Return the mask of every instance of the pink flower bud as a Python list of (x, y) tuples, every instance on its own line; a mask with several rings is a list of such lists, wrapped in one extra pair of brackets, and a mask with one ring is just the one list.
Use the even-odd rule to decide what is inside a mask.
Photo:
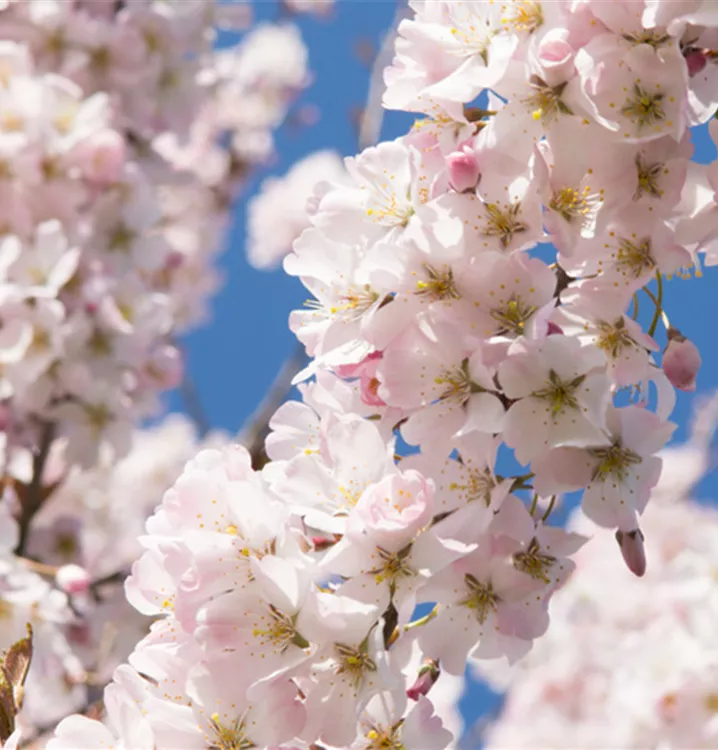
[(477, 185), (480, 175), (480, 171), (477, 158), (473, 149), (469, 146), (465, 144), (460, 151), (453, 152), (446, 157), (446, 163), (451, 187), (458, 192), (462, 192), (473, 190)]
[(79, 144), (74, 153), (76, 161), (85, 179), (91, 182), (101, 184), (108, 184), (117, 180), (125, 162), (126, 154), (125, 141), (118, 132), (110, 129), (105, 129), (94, 134)]
[(684, 53), (684, 57), (687, 67), (689, 76), (692, 77), (698, 74), (706, 67), (708, 60), (704, 50), (694, 49), (690, 49)]
[(646, 558), (644, 544), (644, 536), (640, 529), (636, 529), (628, 532), (618, 530), (615, 535), (624, 560), (629, 570), (637, 576), (641, 577), (645, 574), (646, 568)]
[(323, 551), (330, 548), (337, 543), (337, 539), (333, 539), (320, 536), (313, 536), (311, 540), (315, 551)]
[(340, 365), (335, 368), (335, 372), (342, 378), (349, 379), (360, 377), (369, 369), (371, 369), (372, 375), (376, 368), (376, 364), (383, 356), (383, 352), (372, 352), (359, 362), (354, 364), (350, 364)]
[(564, 333), (563, 329), (555, 323), (550, 320), (547, 325), (547, 335), (563, 335)]
[(57, 586), (63, 591), (68, 594), (78, 594), (85, 593), (89, 588), (91, 582), (91, 578), (88, 572), (83, 568), (75, 564), (68, 564), (59, 568), (56, 574), (55, 578)]
[(669, 381), (675, 388), (685, 391), (694, 391), (696, 387), (696, 377), (702, 362), (698, 348), (689, 340), (683, 336), (676, 329), (670, 328), (668, 332), (669, 342), (663, 354), (663, 369)]
[(406, 694), (411, 700), (418, 701), (420, 696), (426, 696), (438, 679), (440, 675), (439, 665), (435, 660), (426, 659), (420, 669), (416, 681), (406, 690)]
[(573, 72), (575, 51), (566, 39), (568, 32), (564, 29), (556, 28), (548, 32), (543, 38), (538, 47), (538, 60), (544, 71), (547, 83), (551, 85), (556, 85), (569, 79)]

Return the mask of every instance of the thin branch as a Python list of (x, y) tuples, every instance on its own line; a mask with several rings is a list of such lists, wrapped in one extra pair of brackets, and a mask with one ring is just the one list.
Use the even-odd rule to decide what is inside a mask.
[(264, 442), (270, 431), (269, 422), (274, 413), (285, 399), (291, 387), (292, 380), (306, 360), (303, 344), (298, 343), (290, 356), (283, 364), (262, 401), (248, 419), (238, 436), (238, 441), (245, 446), (251, 455), (253, 468), (260, 469), (267, 461), (267, 457), (264, 447)]
[(196, 386), (190, 375), (186, 373), (180, 386), (180, 393), (187, 413), (194, 424), (198, 432), (200, 437), (206, 436), (210, 429), (210, 423), (205, 411)]
[(380, 135), (384, 117), (384, 110), (382, 103), (385, 87), (383, 76), (384, 69), (390, 65), (394, 54), (394, 44), (398, 34), (399, 23), (410, 15), (410, 9), (406, 3), (400, 3), (395, 14), (391, 25), (383, 37), (379, 51), (376, 57), (372, 68), (366, 105), (364, 109), (359, 124), (358, 143), (360, 151), (378, 142)]
[(41, 429), (40, 442), (33, 456), (32, 464), (33, 468), (31, 480), (26, 491), (22, 493), (20, 516), (18, 520), (19, 532), (19, 539), (15, 554), (20, 556), (24, 554), (28, 539), (30, 523), (45, 501), (47, 496), (43, 489), (43, 480), (44, 470), (53, 440), (55, 431), (55, 423), (44, 423)]

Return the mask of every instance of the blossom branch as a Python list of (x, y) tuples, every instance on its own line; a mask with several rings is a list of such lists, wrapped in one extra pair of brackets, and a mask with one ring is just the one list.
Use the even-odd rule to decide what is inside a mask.
[(252, 466), (259, 470), (268, 460), (264, 444), (266, 438), (269, 433), (269, 423), (272, 416), (279, 406), (283, 402), (291, 388), (292, 380), (306, 359), (303, 347), (298, 344), (281, 367), (264, 398), (246, 422), (246, 426), (238, 434), (238, 442), (247, 447), (252, 460)]
[(30, 482), (26, 490), (22, 492), (20, 516), (18, 520), (19, 536), (16, 552), (17, 555), (23, 555), (27, 546), (29, 530), (32, 519), (42, 506), (47, 497), (43, 487), (43, 477), (46, 464), (55, 434), (55, 424), (48, 422), (43, 424), (40, 430), (40, 440), (32, 459), (32, 474)]
[(382, 104), (382, 99), (385, 88), (383, 77), (384, 71), (390, 64), (394, 53), (394, 47), (398, 32), (398, 27), (401, 21), (410, 15), (410, 9), (403, 3), (399, 3), (391, 24), (384, 35), (378, 52), (372, 67), (366, 104), (362, 112), (359, 124), (358, 142), (360, 149), (373, 145), (379, 140), (384, 117), (384, 108)]

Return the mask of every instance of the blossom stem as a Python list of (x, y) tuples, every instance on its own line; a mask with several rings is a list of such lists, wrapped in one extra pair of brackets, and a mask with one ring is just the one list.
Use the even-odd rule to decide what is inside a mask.
[(547, 520), (555, 504), (556, 499), (556, 495), (552, 495), (550, 499), (549, 504), (541, 519), (543, 523)]
[(535, 475), (532, 471), (526, 474), (513, 477), (511, 488), (511, 492), (518, 490), (525, 489), (532, 489), (531, 485), (527, 485), (526, 482), (533, 478)]
[(438, 615), (438, 605), (435, 605), (433, 609), (429, 613), (423, 617), (415, 621), (411, 622), (404, 626), (404, 631), (407, 632), (412, 629), (425, 625), (433, 619)]
[[(667, 315), (663, 309), (661, 309), (660, 312), (661, 319), (667, 331), (671, 326), (670, 321)], [(652, 301), (654, 305), (659, 305), (658, 301), (655, 295), (647, 288), (643, 288), (643, 290)]]
[[(657, 295), (654, 297), (652, 293), (649, 292), (649, 296), (653, 299), (655, 307), (654, 315), (650, 326), (648, 330), (648, 335), (653, 336), (662, 313), (663, 284), (661, 272), (656, 270), (657, 290)], [(644, 290), (648, 292), (650, 290)], [(667, 315), (665, 320), (667, 320)]]
[(637, 293), (634, 293), (633, 298), (633, 307), (632, 318), (634, 321), (637, 320), (639, 312), (639, 301)]

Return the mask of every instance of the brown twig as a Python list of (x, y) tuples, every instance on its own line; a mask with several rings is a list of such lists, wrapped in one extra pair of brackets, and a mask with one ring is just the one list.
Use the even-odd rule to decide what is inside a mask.
[(187, 414), (195, 425), (200, 437), (206, 436), (210, 429), (210, 423), (205, 411), (196, 386), (189, 373), (186, 373), (180, 386), (180, 394), (184, 403)]
[(385, 34), (372, 68), (366, 105), (359, 122), (358, 144), (360, 150), (376, 143), (379, 139), (384, 117), (382, 102), (385, 86), (383, 76), (384, 69), (390, 65), (394, 52), (394, 45), (398, 32), (399, 23), (411, 14), (411, 10), (406, 3), (399, 3), (391, 25)]
[(20, 516), (18, 520), (19, 532), (19, 539), (16, 551), (16, 555), (23, 555), (27, 544), (30, 524), (33, 518), (47, 498), (47, 494), (43, 490), (43, 478), (45, 466), (54, 437), (55, 429), (54, 423), (46, 423), (41, 427), (40, 442), (33, 456), (32, 464), (33, 468), (31, 480), (27, 488), (26, 492), (22, 493)]
[(264, 446), (264, 442), (269, 432), (269, 421), (274, 413), (284, 400), (290, 390), (292, 380), (306, 359), (303, 346), (298, 343), (290, 357), (284, 362), (264, 398), (246, 422), (238, 436), (238, 441), (245, 446), (251, 455), (253, 468), (259, 469), (268, 461)]

